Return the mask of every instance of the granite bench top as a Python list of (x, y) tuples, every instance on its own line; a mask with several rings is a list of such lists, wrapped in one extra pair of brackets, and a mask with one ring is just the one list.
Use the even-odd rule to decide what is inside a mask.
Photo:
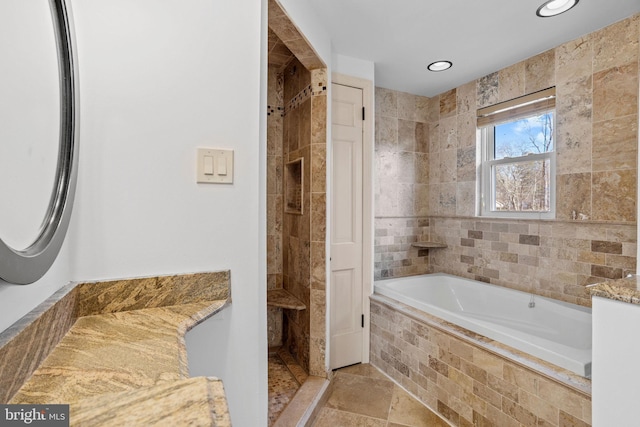
[[(211, 273), (165, 278), (150, 278), (79, 285), (62, 292), (62, 297), (43, 310), (40, 316), (28, 316), (21, 330), (9, 339), (0, 340), (0, 356), (15, 356), (23, 350), (22, 359), (11, 364), (6, 357), (0, 364), (1, 379), (14, 390), (7, 402), (18, 404), (70, 404), (70, 425), (200, 425), (231, 426), (222, 382), (215, 378), (201, 377), (189, 378), (184, 335), (192, 327), (223, 309), (229, 302), (229, 276), (227, 272), (221, 276)], [(45, 336), (38, 338), (38, 330), (41, 335), (50, 331), (50, 325), (41, 325), (39, 321), (49, 311), (60, 312), (62, 307), (73, 320), (60, 316), (67, 327), (53, 346)], [(36, 367), (23, 363), (33, 353), (39, 361)], [(4, 375), (13, 373), (13, 381), (9, 383)]]
[(589, 286), (591, 295), (623, 302), (640, 305), (640, 276), (636, 275), (631, 275), (621, 279), (597, 284)]

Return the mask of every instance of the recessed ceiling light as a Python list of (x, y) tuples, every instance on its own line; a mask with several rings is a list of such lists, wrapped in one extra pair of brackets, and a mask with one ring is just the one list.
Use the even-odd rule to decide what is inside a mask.
[(428, 70), (435, 72), (442, 71), (446, 70), (452, 67), (452, 62), (450, 61), (446, 61), (440, 60), (442, 61), (436, 61), (428, 65)]
[(567, 11), (572, 8), (578, 4), (579, 0), (551, 0), (546, 2), (538, 8), (536, 12), (537, 16), (542, 17), (548, 17), (555, 16)]

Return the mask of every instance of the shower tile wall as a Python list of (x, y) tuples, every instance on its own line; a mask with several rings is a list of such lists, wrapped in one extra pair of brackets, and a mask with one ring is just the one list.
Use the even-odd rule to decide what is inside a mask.
[[(275, 346), (279, 337), (283, 346), (292, 354), (310, 375), (326, 377), (325, 365), (326, 273), (326, 215), (327, 75), (325, 65), (276, 0), (268, 0), (269, 41), (269, 62), (274, 68), (269, 70), (269, 92), (278, 95), (268, 96), (270, 102), (274, 98), (268, 121), (268, 143), (268, 253), (268, 288), (283, 287), (306, 304), (307, 309), (302, 311), (275, 309), (269, 308), (269, 346)], [(303, 215), (284, 213), (284, 194), (286, 184), (282, 173), (286, 162), (304, 158)]]
[(285, 310), (285, 346), (311, 375), (325, 376), (325, 279), (326, 188), (326, 71), (322, 69), (309, 71), (295, 58), (283, 71), (285, 110), (283, 125), (283, 163), (302, 158), (304, 163), (303, 184), (303, 215), (285, 213), (283, 218), (282, 259), (282, 282), (284, 288), (306, 304), (307, 310)]
[[(308, 307), (310, 303), (310, 253), (311, 249), (310, 232), (310, 179), (311, 133), (310, 129), (311, 117), (311, 73), (296, 58), (284, 69), (284, 90), (285, 110), (283, 134), (284, 163), (301, 158), (304, 164), (303, 189), (303, 215), (285, 213), (283, 238), (284, 288), (298, 298)], [(285, 344), (290, 353), (300, 362), (304, 369), (308, 371), (309, 363), (310, 321), (309, 310), (287, 310), (285, 314), (286, 340)]]
[[(283, 80), (280, 70), (280, 64), (268, 66), (267, 117), (267, 289), (279, 289), (283, 287), (283, 156), (283, 123), (284, 107)], [(270, 347), (277, 347), (283, 344), (283, 314), (281, 308), (273, 307), (267, 307), (268, 343)], [(276, 45), (276, 37), (269, 37)]]
[(421, 240), (427, 240), (429, 233), (429, 220), (426, 216), (429, 191), (428, 116), (428, 98), (376, 87), (376, 140), (375, 151), (376, 163), (375, 186), (375, 279), (426, 273), (428, 269), (428, 251), (411, 248), (411, 243)]
[(310, 340), (309, 371), (310, 375), (325, 377), (327, 374), (325, 366), (326, 330), (326, 190), (327, 172), (326, 168), (327, 126), (327, 73), (325, 68), (311, 70), (311, 161), (309, 166), (311, 179), (310, 192), (311, 235), (310, 284)]
[[(378, 181), (376, 187), (376, 278), (417, 274), (423, 271), (442, 271), (529, 291), (566, 301), (589, 305), (591, 301), (583, 286), (606, 279), (619, 277), (636, 268), (637, 157), (640, 14), (627, 19), (427, 100), (417, 96), (418, 101), (407, 102), (413, 95), (376, 88), (376, 154)], [(555, 221), (492, 220), (475, 217), (476, 165), (476, 109), (555, 85), (557, 92), (557, 212)], [(448, 248), (431, 250), (426, 258), (406, 243), (415, 239), (428, 240), (447, 242)], [(572, 211), (587, 217), (587, 221), (572, 221)], [(406, 121), (408, 117), (417, 120), (414, 134)], [(418, 227), (412, 235), (408, 229), (421, 221), (429, 226)], [(427, 136), (421, 133), (426, 126)]]

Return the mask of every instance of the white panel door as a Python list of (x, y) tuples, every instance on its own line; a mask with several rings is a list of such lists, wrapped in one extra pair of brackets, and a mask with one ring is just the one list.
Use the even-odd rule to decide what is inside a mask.
[(363, 192), (362, 186), (363, 138), (363, 90), (333, 83), (332, 89), (332, 185), (331, 258), (331, 272), (330, 285), (331, 305), (330, 330), (331, 334), (330, 355), (330, 365), (333, 369), (361, 362), (363, 357), (363, 318), (362, 229)]

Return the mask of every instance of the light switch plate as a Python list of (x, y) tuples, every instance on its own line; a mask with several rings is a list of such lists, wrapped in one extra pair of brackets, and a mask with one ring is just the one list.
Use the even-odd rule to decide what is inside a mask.
[[(220, 149), (214, 148), (197, 148), (197, 183), (223, 183), (228, 184), (233, 183), (233, 150)], [(205, 158), (209, 157), (213, 159), (213, 174), (205, 173)], [(209, 167), (212, 164), (208, 163)]]

